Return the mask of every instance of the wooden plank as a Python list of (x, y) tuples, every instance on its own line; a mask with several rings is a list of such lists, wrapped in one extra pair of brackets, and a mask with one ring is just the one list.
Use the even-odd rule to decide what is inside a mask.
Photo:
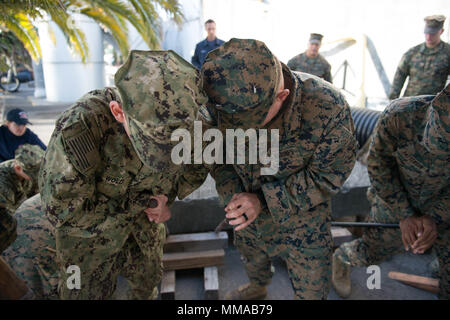
[(161, 284), (161, 299), (164, 300), (175, 300), (175, 278), (176, 280), (175, 271), (173, 270), (171, 271), (165, 271), (163, 274)]
[(398, 272), (389, 272), (388, 277), (392, 279), (397, 280), (408, 285), (424, 290), (432, 292), (437, 293), (439, 289), (439, 280), (431, 278), (420, 276), (409, 274)]
[(204, 270), (204, 296), (205, 300), (218, 300), (219, 284), (218, 271), (217, 267), (213, 266), (214, 267), (205, 267)]
[(333, 243), (334, 247), (339, 247), (342, 243), (352, 241), (353, 237), (349, 230), (347, 228), (339, 227), (331, 227), (331, 231), (333, 240)]
[(223, 249), (218, 249), (216, 250), (212, 250), (193, 252), (167, 253), (163, 254), (163, 265), (165, 271), (172, 270), (191, 269), (196, 268), (200, 268), (212, 266), (221, 265), (224, 263), (224, 259), (225, 253)]
[(228, 234), (225, 232), (216, 233), (214, 232), (207, 232), (203, 233), (197, 233), (185, 234), (171, 235), (167, 237), (164, 247), (164, 253), (185, 252), (202, 251), (206, 250), (225, 249), (228, 245)]

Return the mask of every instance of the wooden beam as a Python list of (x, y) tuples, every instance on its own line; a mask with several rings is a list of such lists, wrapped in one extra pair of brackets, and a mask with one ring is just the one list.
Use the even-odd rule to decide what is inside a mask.
[(175, 284), (176, 278), (175, 271), (173, 270), (171, 271), (165, 271), (162, 278), (161, 285), (161, 300), (175, 300)]
[(202, 251), (206, 250), (225, 249), (228, 245), (228, 236), (226, 232), (214, 233), (216, 232), (207, 232), (203, 233), (197, 233), (185, 234), (171, 235), (167, 237), (164, 247), (164, 253), (185, 252)]
[(223, 249), (218, 249), (216, 250), (212, 250), (193, 252), (167, 253), (163, 254), (163, 265), (165, 271), (187, 269), (200, 268), (212, 266), (221, 265), (224, 263), (224, 259), (225, 253)]
[(218, 300), (219, 284), (218, 271), (217, 267), (213, 266), (214, 267), (205, 267), (204, 270), (204, 296), (205, 300)]
[(431, 278), (398, 272), (389, 272), (388, 277), (392, 279), (397, 280), (405, 284), (424, 290), (434, 293), (437, 293), (439, 289), (439, 280)]
[(339, 227), (331, 227), (331, 231), (333, 240), (333, 246), (335, 247), (339, 247), (342, 243), (352, 241), (353, 237), (349, 230), (347, 228)]

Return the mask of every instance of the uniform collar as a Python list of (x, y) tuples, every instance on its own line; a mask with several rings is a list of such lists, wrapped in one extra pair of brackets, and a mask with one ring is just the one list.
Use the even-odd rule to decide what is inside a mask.
[[(216, 36), (215, 40), (211, 41), (212, 43), (217, 44), (218, 43), (218, 39)], [(208, 43), (210, 42), (206, 37), (204, 41), (206, 45)]]
[(435, 48), (431, 49), (426, 47), (426, 43), (425, 42), (423, 43), (422, 44), (420, 48), (420, 52), (426, 54), (433, 54), (437, 52), (441, 49), (443, 45), (443, 41), (441, 40), (439, 44)]
[(117, 101), (121, 106), (122, 104), (122, 100), (119, 91), (116, 87), (106, 87), (105, 93), (106, 93), (105, 95), (109, 103), (111, 101)]
[(290, 82), (291, 84), (290, 93), (287, 99), (283, 104), (281, 108), (279, 113), (264, 127), (270, 129), (280, 129), (280, 138), (283, 137), (286, 129), (285, 123), (289, 123), (289, 119), (293, 116), (294, 110), (294, 104), (301, 103), (301, 89), (300, 85), (299, 80), (285, 64), (281, 62), (283, 74), (285, 82)]

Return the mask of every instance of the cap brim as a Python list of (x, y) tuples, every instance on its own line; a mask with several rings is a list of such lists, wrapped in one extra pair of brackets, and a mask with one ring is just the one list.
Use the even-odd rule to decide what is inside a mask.
[(237, 129), (239, 128), (244, 129), (248, 129), (252, 128), (257, 129), (263, 127), (263, 123), (266, 117), (269, 109), (262, 106), (256, 106), (256, 107), (243, 111), (232, 113), (228, 113), (218, 110), (219, 114), (218, 120), (218, 124), (221, 129)]
[(426, 34), (434, 34), (438, 33), (441, 28), (439, 27), (425, 27), (424, 32)]
[(130, 132), (130, 138), (134, 148), (140, 159), (145, 165), (153, 169), (160, 171), (164, 170), (168, 170), (173, 164), (171, 157), (171, 152), (174, 144), (168, 143), (160, 143), (155, 140), (149, 135), (144, 132), (133, 120), (127, 120)]
[(15, 123), (19, 125), (23, 125), (32, 124), (31, 122), (27, 120), (22, 120), (24, 121), (14, 121)]
[(321, 41), (319, 40), (314, 40), (316, 39), (308, 41), (312, 44), (321, 44)]

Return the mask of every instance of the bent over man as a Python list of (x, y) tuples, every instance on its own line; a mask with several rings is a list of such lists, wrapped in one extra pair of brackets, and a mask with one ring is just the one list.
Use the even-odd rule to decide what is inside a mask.
[(235, 244), (243, 256), (245, 268), (251, 282), (226, 295), (231, 299), (255, 299), (266, 297), (266, 287), (272, 278), (271, 259), (275, 256), (280, 256), (286, 261), (293, 288), (298, 299), (327, 299), (330, 284), (332, 243), (330, 230), (331, 214), (331, 196), (338, 192), (354, 166), (356, 150), (356, 143), (350, 110), (344, 98), (331, 84), (312, 75), (293, 72), (278, 60), (262, 42), (255, 40), (232, 39), (221, 47), (209, 53), (202, 69), (205, 90), (209, 97), (211, 114), (217, 128), (224, 132), (228, 129), (254, 129), (279, 130), (279, 150), (273, 145), (270, 154), (279, 153), (279, 166), (275, 173), (266, 176), (260, 173), (265, 166), (262, 162), (238, 164), (234, 158), (234, 164), (214, 165), (211, 170), (221, 201), (225, 206), (226, 216), (235, 228)]
[(350, 270), (352, 266), (363, 266), (377, 264), (401, 250), (402, 246), (413, 253), (422, 254), (433, 245), (438, 257), (440, 268), (440, 282), (439, 297), (445, 299), (450, 298), (450, 270), (449, 257), (450, 235), (450, 150), (448, 144), (450, 140), (450, 84), (436, 96), (422, 96), (397, 99), (388, 106), (380, 118), (368, 157), (368, 170), (371, 181), (371, 185), (368, 191), (368, 197), (372, 205), (368, 221), (383, 223), (400, 223), (400, 230), (393, 229), (373, 228), (365, 229), (363, 236), (351, 242), (342, 244), (335, 252), (333, 259), (333, 284), (337, 292), (343, 297), (348, 297), (351, 293)]
[[(178, 128), (192, 129), (200, 107), (205, 103), (207, 97), (203, 94), (199, 73), (195, 68), (172, 51), (132, 51), (126, 62), (115, 75), (116, 88), (107, 88), (90, 92), (80, 99), (58, 119), (40, 173), (40, 183), (42, 207), (51, 223), (56, 244), (56, 259), (58, 274), (58, 294), (61, 299), (109, 299), (114, 292), (119, 273), (129, 281), (135, 299), (155, 298), (162, 273), (162, 251), (165, 234), (163, 222), (170, 218), (169, 207), (176, 197), (182, 199), (198, 187), (206, 179), (207, 171), (202, 167), (175, 165), (171, 160), (171, 133)], [(70, 288), (65, 284), (71, 274), (66, 272), (69, 265), (78, 267), (81, 274), (81, 289)], [(158, 205), (154, 209), (151, 202), (156, 200)]]

